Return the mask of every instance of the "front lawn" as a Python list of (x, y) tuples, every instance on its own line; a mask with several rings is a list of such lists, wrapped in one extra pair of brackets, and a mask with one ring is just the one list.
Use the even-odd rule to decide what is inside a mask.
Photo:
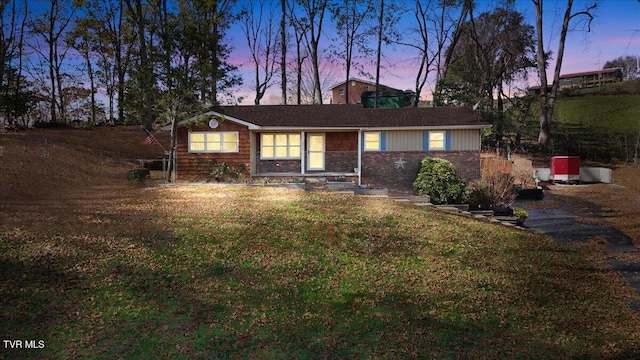
[(331, 193), (311, 193), (279, 188), (205, 185), (155, 188), (134, 187), (75, 192), (63, 201), (44, 201), (36, 206), (17, 204), (0, 208), (0, 334), (5, 339), (44, 340), (44, 349), (1, 349), (0, 358), (222, 358), (535, 358), (546, 359), (628, 357), (640, 356), (640, 317), (625, 305), (632, 293), (619, 276), (588, 256), (588, 248), (559, 247), (549, 238), (386, 199)]

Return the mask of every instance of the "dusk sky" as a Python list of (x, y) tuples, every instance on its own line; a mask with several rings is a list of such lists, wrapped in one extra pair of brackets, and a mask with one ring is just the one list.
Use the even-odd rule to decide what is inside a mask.
[[(568, 33), (562, 69), (562, 74), (594, 70), (601, 68), (606, 61), (622, 56), (640, 56), (640, 2), (636, 0), (600, 0), (589, 34), (578, 30)], [(391, 66), (381, 72), (381, 83), (400, 89), (414, 89), (416, 63), (413, 56), (406, 48), (396, 47), (384, 47), (383, 52)], [(235, 47), (231, 60), (237, 64), (243, 64), (241, 72), (245, 80), (245, 85), (238, 91), (237, 96), (244, 96), (245, 100), (241, 104), (246, 105), (253, 104), (254, 92), (251, 87), (254, 75), (243, 35), (239, 27), (233, 26), (230, 37)], [(565, 0), (546, 0), (544, 6), (545, 46), (556, 55), (560, 28), (566, 4)], [(535, 25), (535, 10), (531, 0), (516, 0), (516, 8), (524, 14), (529, 24)], [(279, 85), (274, 85), (263, 99), (262, 104), (279, 103)], [(499, 1), (479, 1), (479, 8), (475, 11), (476, 15), (496, 7)], [(574, 12), (585, 9), (594, 0), (575, 0), (573, 6)], [(532, 73), (528, 84), (535, 85), (538, 81), (537, 73)], [(326, 18), (325, 28), (328, 35), (332, 32), (330, 18)], [(423, 98), (431, 98), (432, 86), (422, 94)], [(343, 81), (344, 69), (338, 71), (338, 82)], [(552, 61), (549, 71), (551, 77), (556, 62)], [(328, 46), (331, 40), (326, 36), (323, 44)], [(402, 24), (408, 24), (412, 19), (406, 18)], [(404, 0), (410, 7), (413, 1)], [(375, 75), (375, 70), (371, 67), (370, 73)], [(404, 16), (412, 16), (410, 12)]]

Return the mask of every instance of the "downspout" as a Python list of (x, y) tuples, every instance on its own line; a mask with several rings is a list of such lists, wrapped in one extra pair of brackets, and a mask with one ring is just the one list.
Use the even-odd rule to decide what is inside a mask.
[(305, 171), (306, 163), (305, 165), (306, 153), (306, 142), (305, 133), (303, 130), (301, 133), (301, 140), (300, 138), (301, 146), (301, 167), (300, 171), (301, 175), (305, 175)]
[(357, 152), (358, 152), (357, 158), (358, 178), (358, 187), (362, 187), (362, 129), (358, 129), (358, 148)]

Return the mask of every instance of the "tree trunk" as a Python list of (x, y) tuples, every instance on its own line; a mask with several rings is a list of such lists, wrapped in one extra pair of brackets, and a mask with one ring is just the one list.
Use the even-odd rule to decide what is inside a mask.
[(375, 86), (376, 88), (375, 93), (374, 104), (374, 108), (378, 108), (379, 92), (379, 84), (380, 70), (381, 54), (382, 34), (383, 30), (382, 28), (383, 24), (384, 8), (384, 0), (381, 0), (380, 6), (380, 10), (378, 28), (378, 35), (377, 52), (376, 73)]
[(569, 21), (571, 17), (571, 12), (573, 0), (567, 0), (567, 5), (565, 10), (558, 48), (553, 81), (551, 91), (547, 89), (548, 84), (546, 74), (546, 66), (542, 33), (543, 0), (533, 0), (536, 7), (536, 27), (538, 35), (537, 37), (538, 49), (537, 54), (538, 70), (540, 74), (541, 85), (540, 94), (541, 111), (540, 116), (540, 129), (538, 141), (539, 147), (543, 147), (547, 146), (551, 135), (551, 120), (553, 116), (555, 101), (557, 94), (566, 38), (569, 26)]
[(317, 41), (313, 41), (314, 45), (312, 45), (311, 58), (313, 65), (314, 89), (314, 98), (318, 104), (323, 104), (321, 89), (320, 77), (319, 68), (318, 49), (318, 45)]
[(89, 75), (91, 95), (90, 94), (91, 101), (90, 99), (91, 105), (91, 118), (89, 122), (91, 126), (95, 125), (96, 121), (96, 102), (95, 95), (96, 91), (95, 86), (93, 70), (88, 49), (87, 51), (87, 57), (86, 59), (87, 63), (88, 75)]
[(135, 0), (135, 9), (130, 2), (133, 0), (125, 0), (130, 12), (134, 18), (139, 45), (139, 55), (140, 61), (139, 66), (140, 86), (143, 93), (142, 103), (144, 107), (143, 112), (143, 119), (144, 125), (147, 130), (151, 130), (153, 122), (153, 115), (150, 95), (153, 87), (152, 72), (148, 56), (147, 45), (145, 35), (145, 25), (144, 12), (142, 6), (142, 0)]
[(281, 0), (281, 4), (282, 16), (280, 25), (281, 37), (281, 83), (282, 101), (285, 106), (287, 103), (287, 93), (286, 58), (286, 53), (287, 49), (286, 42), (286, 0)]
[(49, 70), (51, 91), (50, 106), (50, 115), (51, 117), (50, 122), (54, 124), (57, 123), (56, 104), (56, 82), (54, 64), (54, 47), (56, 46), (53, 40), (54, 34), (55, 19), (53, 14), (55, 9), (56, 1), (54, 0), (51, 3), (51, 12), (49, 22), (49, 45)]
[(169, 157), (167, 171), (167, 182), (177, 181), (176, 170), (176, 164), (177, 140), (178, 120), (176, 114), (174, 113), (171, 118), (172, 118), (172, 122), (170, 140), (171, 141), (169, 153)]

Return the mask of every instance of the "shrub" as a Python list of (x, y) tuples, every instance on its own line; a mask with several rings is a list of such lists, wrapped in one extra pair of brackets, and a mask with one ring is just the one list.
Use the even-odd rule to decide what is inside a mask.
[(453, 164), (447, 160), (427, 157), (421, 161), (421, 167), (413, 184), (413, 188), (421, 195), (428, 195), (434, 204), (458, 203), (465, 201), (469, 191), (468, 187), (460, 177), (457, 170)]
[(143, 182), (149, 179), (150, 177), (150, 170), (147, 168), (135, 168), (137, 169), (132, 169), (128, 171), (127, 175), (127, 179), (130, 181), (134, 181)]
[(216, 181), (221, 182), (236, 182), (244, 180), (244, 164), (237, 167), (228, 164), (224, 162), (218, 165), (213, 161), (213, 167), (210, 174)]
[(487, 174), (477, 183), (473, 184), (469, 200), (469, 208), (473, 210), (478, 209), (494, 209), (500, 207), (509, 207), (515, 199), (517, 192), (514, 183), (514, 176), (503, 169), (500, 171), (494, 171)]
[(514, 216), (518, 217), (521, 221), (523, 221), (528, 218), (528, 213), (524, 208), (514, 207), (513, 208)]

